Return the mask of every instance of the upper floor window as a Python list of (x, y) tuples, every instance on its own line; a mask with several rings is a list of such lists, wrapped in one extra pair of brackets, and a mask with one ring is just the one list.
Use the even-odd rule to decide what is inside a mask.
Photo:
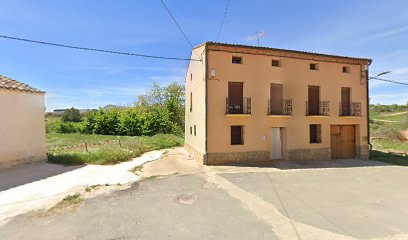
[(196, 125), (194, 125), (194, 136), (196, 136)]
[(319, 66), (318, 63), (310, 63), (310, 70), (319, 70)]
[(190, 125), (190, 135), (192, 135), (192, 127)]
[(233, 56), (232, 59), (232, 64), (242, 64), (242, 57)]
[(274, 59), (273, 61), (272, 59), (272, 66), (275, 67), (280, 67), (281, 65), (281, 61), (279, 60)]
[(194, 80), (193, 79), (193, 75), (194, 74), (190, 73), (190, 81)]
[(345, 73), (350, 73), (351, 72), (351, 68), (348, 66), (343, 66), (342, 68), (342, 72)]

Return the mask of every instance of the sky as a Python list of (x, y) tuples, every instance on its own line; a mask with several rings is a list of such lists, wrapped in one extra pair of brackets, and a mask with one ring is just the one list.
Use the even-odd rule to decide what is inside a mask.
[[(248, 36), (263, 31), (267, 34), (260, 42), (261, 46), (361, 57), (374, 59), (369, 71), (371, 76), (386, 71), (392, 72), (382, 78), (408, 83), (408, 1), (404, 0), (345, 0), (341, 1), (327, 0), (231, 0), (219, 40), (221, 42), (253, 45), (257, 43), (247, 41)], [(53, 0), (0, 0), (0, 34), (58, 43), (126, 52), (184, 58), (190, 58), (191, 48), (177, 28), (159, 0), (125, 0), (117, 1), (107, 0), (71, 1)], [(98, 108), (109, 104), (126, 105), (132, 104), (152, 83), (167, 84), (175, 81), (183, 83), (189, 61), (165, 60), (106, 54), (38, 45), (0, 39), (0, 74), (20, 81), (46, 91), (46, 111), (67, 107), (86, 108)], [(208, 0), (204, 1), (192, 0), (164, 0), (193, 45), (198, 45), (206, 41), (216, 41), (219, 27), (228, 0)], [(398, 85), (374, 80), (370, 80), (370, 95), (371, 103), (391, 104), (396, 103), (403, 104), (408, 101), (408, 86)]]

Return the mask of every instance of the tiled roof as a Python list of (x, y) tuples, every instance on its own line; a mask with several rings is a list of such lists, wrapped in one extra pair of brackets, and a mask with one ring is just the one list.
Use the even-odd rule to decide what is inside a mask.
[(45, 93), (45, 92), (38, 89), (32, 87), (28, 85), (9, 78), (2, 75), (0, 75), (0, 89), (4, 89), (20, 91), (26, 92), (37, 93)]
[(217, 46), (225, 46), (230, 47), (245, 48), (263, 50), (268, 50), (285, 52), (299, 54), (315, 55), (316, 56), (329, 57), (346, 59), (355, 60), (359, 60), (363, 61), (372, 62), (372, 60), (368, 58), (362, 58), (346, 56), (328, 54), (311, 52), (302, 51), (296, 50), (283, 49), (277, 48), (265, 47), (246, 45), (224, 43), (208, 41), (196, 47), (198, 47), (207, 44)]

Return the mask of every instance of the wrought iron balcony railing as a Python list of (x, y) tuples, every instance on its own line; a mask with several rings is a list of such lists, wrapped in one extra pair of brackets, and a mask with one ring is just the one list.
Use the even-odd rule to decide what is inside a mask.
[(286, 115), (288, 116), (293, 115), (293, 111), (292, 108), (293, 104), (293, 100), (291, 99), (281, 99), (279, 100), (268, 100), (268, 115)]
[(230, 102), (228, 98), (226, 98), (226, 114), (251, 114), (251, 97), (244, 97), (241, 102), (233, 101), (235, 102)]
[(325, 101), (313, 102), (306, 101), (306, 115), (311, 116), (329, 116), (330, 114), (330, 103), (329, 101)]
[(361, 116), (361, 104), (360, 102), (344, 103), (340, 102), (339, 105), (339, 116)]

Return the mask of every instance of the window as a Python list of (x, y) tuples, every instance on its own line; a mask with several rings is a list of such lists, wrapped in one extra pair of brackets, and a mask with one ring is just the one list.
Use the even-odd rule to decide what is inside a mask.
[(348, 66), (343, 66), (342, 71), (344, 73), (350, 73), (351, 72), (351, 68)]
[(310, 124), (310, 143), (321, 143), (321, 125), (319, 124)]
[(190, 74), (190, 81), (192, 81), (193, 80), (193, 76), (191, 72)]
[(190, 92), (190, 112), (192, 112), (192, 105), (193, 97), (192, 92)]
[(231, 126), (231, 145), (242, 145), (243, 143), (243, 126)]
[(275, 67), (280, 67), (281, 66), (280, 61), (281, 60), (272, 60), (272, 66)]
[(238, 57), (234, 56), (232, 58), (232, 63), (235, 64), (242, 64), (242, 57)]
[(196, 125), (194, 125), (194, 136), (196, 136)]
[(311, 63), (310, 66), (310, 70), (318, 70), (319, 68), (318, 64), (316, 63)]
[(190, 125), (190, 135), (192, 135), (192, 127)]

